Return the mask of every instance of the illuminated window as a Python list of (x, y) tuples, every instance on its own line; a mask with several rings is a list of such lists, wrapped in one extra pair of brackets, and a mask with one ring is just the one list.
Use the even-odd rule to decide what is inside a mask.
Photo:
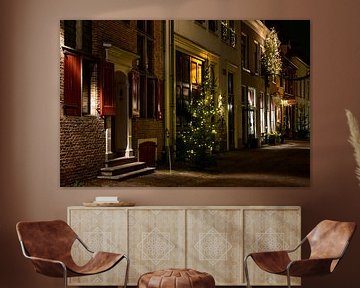
[(200, 85), (202, 81), (202, 61), (199, 60), (195, 58), (191, 58), (191, 83), (196, 85)]
[(235, 124), (234, 97), (234, 74), (229, 72), (228, 73), (228, 88), (227, 86), (228, 94), (228, 124), (229, 144), (229, 148), (234, 150), (235, 146)]
[(190, 101), (194, 97), (199, 97), (200, 93), (200, 85), (202, 81), (202, 76), (203, 62), (199, 59), (190, 56), (184, 53), (177, 51), (176, 54), (176, 121), (179, 132), (186, 125), (190, 119), (189, 106)]
[(198, 64), (197, 74), (198, 84), (201, 84), (202, 82), (202, 64)]
[(260, 93), (259, 101), (260, 109), (260, 123), (261, 133), (265, 133), (266, 131), (266, 113), (264, 107), (265, 109), (265, 101), (264, 94), (262, 93)]
[(195, 62), (191, 62), (191, 83), (193, 84), (197, 84), (197, 63)]

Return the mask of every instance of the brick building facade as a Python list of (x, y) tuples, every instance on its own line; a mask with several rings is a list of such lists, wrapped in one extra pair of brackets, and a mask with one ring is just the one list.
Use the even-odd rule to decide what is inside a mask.
[(139, 157), (139, 144), (145, 141), (151, 141), (156, 143), (156, 153), (155, 158), (160, 159), (163, 143), (164, 126), (163, 121), (163, 60), (162, 21), (127, 21), (117, 20), (95, 21), (68, 20), (60, 22), (60, 159), (60, 186), (68, 186), (99, 175), (101, 169), (108, 160), (118, 157)]

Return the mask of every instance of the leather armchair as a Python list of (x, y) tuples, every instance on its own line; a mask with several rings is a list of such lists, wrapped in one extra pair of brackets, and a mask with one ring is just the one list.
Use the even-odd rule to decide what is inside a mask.
[[(301, 242), (297, 247), (291, 250), (279, 251), (270, 251), (251, 253), (246, 256), (244, 260), (244, 269), (247, 287), (251, 288), (249, 277), (247, 262), (249, 258), (252, 258), (259, 268), (269, 273), (283, 275), (287, 276), (288, 287), (291, 288), (291, 276), (300, 277), (329, 274), (332, 273), (345, 253), (356, 228), (356, 223), (352, 222), (344, 222), (325, 220), (319, 223)], [(295, 251), (303, 245), (307, 240), (309, 244), (311, 251), (309, 259), (291, 260), (289, 254)]]
[[(64, 278), (64, 287), (67, 288), (67, 277), (74, 277), (91, 275), (104, 272), (111, 269), (117, 265), (121, 260), (125, 259), (127, 263), (125, 275), (124, 288), (126, 288), (128, 276), (129, 259), (125, 254), (121, 254), (106, 252), (95, 252), (91, 251), (66, 222), (58, 219), (53, 221), (27, 222), (21, 222), (17, 223), (16, 228), (22, 251), (24, 256), (31, 260), (36, 272), (47, 276)], [(84, 266), (78, 266), (74, 261), (71, 255), (71, 250), (72, 246), (75, 241), (79, 241), (82, 245), (91, 255), (90, 259)]]

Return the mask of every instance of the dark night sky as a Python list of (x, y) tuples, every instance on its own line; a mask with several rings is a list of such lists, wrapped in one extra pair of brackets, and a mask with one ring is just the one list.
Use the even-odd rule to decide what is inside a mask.
[(278, 34), (280, 41), (284, 44), (290, 41), (292, 53), (292, 56), (297, 56), (303, 60), (306, 63), (310, 65), (310, 20), (265, 20), (265, 25), (269, 28), (274, 27)]

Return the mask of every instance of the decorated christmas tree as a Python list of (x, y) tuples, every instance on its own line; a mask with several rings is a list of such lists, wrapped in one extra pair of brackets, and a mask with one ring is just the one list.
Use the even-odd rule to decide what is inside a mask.
[(204, 66), (202, 83), (200, 85), (198, 95), (192, 95), (188, 108), (190, 118), (189, 122), (180, 134), (185, 161), (190, 161), (192, 167), (198, 169), (204, 169), (215, 164), (213, 153), (214, 151), (219, 150), (221, 130), (223, 129), (223, 105), (220, 97), (216, 97), (216, 89), (215, 80), (211, 72), (211, 67), (207, 61)]

